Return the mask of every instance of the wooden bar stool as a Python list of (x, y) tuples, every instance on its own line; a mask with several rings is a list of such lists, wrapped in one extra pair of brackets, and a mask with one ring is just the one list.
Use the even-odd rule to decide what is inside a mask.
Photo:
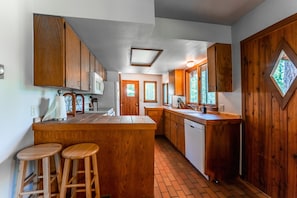
[[(88, 198), (92, 198), (92, 191), (95, 191), (95, 198), (100, 198), (100, 193), (99, 178), (97, 164), (97, 159), (96, 154), (99, 150), (99, 145), (92, 143), (79, 143), (81, 144), (76, 144), (68, 147), (62, 151), (62, 157), (65, 158), (64, 165), (62, 181), (61, 187), (60, 198), (65, 198), (66, 194), (67, 188), (71, 188), (71, 197), (75, 197), (77, 192), (86, 192), (84, 197)], [(84, 160), (84, 170), (78, 171), (79, 160)], [(73, 160), (72, 167), (72, 175), (69, 180), (70, 169), (71, 163)], [(84, 173), (84, 177), (81, 182), (79, 175), (77, 174)], [(92, 162), (92, 171), (91, 166), (90, 159)]]
[[(61, 172), (60, 157), (60, 153), (59, 153), (62, 149), (62, 145), (57, 143), (48, 143), (44, 144), (34, 145), (26, 148), (17, 153), (17, 159), (20, 160), (18, 176), (16, 191), (16, 197), (20, 198), (24, 196), (34, 195), (43, 195), (44, 198), (49, 198), (54, 195), (58, 197), (59, 192), (53, 193), (52, 194), (51, 185), (55, 180), (57, 183), (57, 190), (60, 191), (61, 179), (62, 174)], [(35, 162), (35, 169), (33, 173), (31, 173), (26, 179), (27, 166), (30, 161)], [(36, 185), (36, 189), (32, 190), (24, 190), (24, 187), (31, 184), (32, 180)], [(55, 173), (51, 176), (51, 157), (53, 157), (55, 162)], [(39, 174), (39, 160), (42, 164), (42, 174)], [(42, 181), (42, 185), (40, 184)], [(38, 187), (42, 186), (42, 188)]]

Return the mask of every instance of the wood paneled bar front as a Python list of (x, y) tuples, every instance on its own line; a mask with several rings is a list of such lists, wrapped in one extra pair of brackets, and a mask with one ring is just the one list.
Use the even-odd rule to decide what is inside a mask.
[(34, 144), (53, 142), (57, 142), (62, 144), (64, 148), (77, 143), (90, 142), (98, 144), (100, 149), (97, 155), (98, 161), (98, 168), (100, 181), (101, 195), (108, 195), (112, 197), (154, 197), (154, 138), (156, 126), (155, 122), (147, 116), (104, 116), (97, 114), (82, 114), (64, 121), (50, 121), (39, 123), (34, 123), (32, 127), (34, 131)]

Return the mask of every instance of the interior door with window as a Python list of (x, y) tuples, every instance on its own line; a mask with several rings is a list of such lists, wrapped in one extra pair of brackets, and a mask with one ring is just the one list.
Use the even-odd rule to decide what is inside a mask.
[(139, 81), (123, 80), (121, 82), (121, 115), (139, 115)]

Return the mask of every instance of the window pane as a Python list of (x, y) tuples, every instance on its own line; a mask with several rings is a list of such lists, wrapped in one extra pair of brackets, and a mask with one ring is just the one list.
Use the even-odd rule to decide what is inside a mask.
[(215, 105), (216, 103), (216, 92), (208, 92), (208, 79), (207, 68), (205, 67), (201, 69), (201, 88), (200, 92), (201, 96), (201, 104), (206, 104)]
[(144, 102), (154, 102), (158, 101), (155, 99), (157, 98), (156, 95), (156, 83), (155, 81), (149, 82), (150, 81), (145, 81), (144, 84)]
[(163, 104), (168, 104), (168, 84), (166, 83), (164, 84), (163, 85)]
[(193, 103), (198, 103), (198, 75), (197, 70), (195, 70), (191, 72), (190, 75), (189, 89), (190, 89), (189, 91), (190, 95), (189, 99), (190, 101), (188, 102)]
[(297, 75), (297, 70), (294, 64), (289, 58), (286, 53), (282, 50), (279, 56), (277, 64), (275, 65), (271, 75), (270, 75), (274, 83), (280, 92), (282, 96), (285, 96), (287, 92), (293, 83)]
[(134, 97), (135, 95), (135, 85), (133, 84), (127, 84), (127, 88), (126, 92), (128, 97)]

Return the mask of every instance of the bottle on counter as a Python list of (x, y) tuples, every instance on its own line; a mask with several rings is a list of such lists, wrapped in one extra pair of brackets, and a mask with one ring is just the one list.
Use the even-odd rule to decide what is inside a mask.
[(201, 112), (205, 114), (207, 113), (207, 109), (204, 103), (203, 106), (201, 108)]

